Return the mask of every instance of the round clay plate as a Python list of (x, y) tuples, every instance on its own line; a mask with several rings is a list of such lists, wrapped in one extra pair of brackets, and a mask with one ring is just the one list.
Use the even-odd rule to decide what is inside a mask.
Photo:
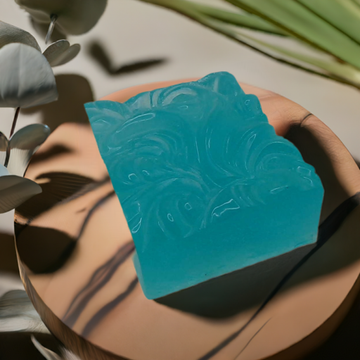
[[(360, 271), (360, 227), (358, 226), (359, 206), (353, 209), (327, 243), (293, 275), (283, 288), (247, 327), (239, 334), (239, 330), (257, 309), (258, 305), (226, 318), (208, 318), (180, 311), (145, 298), (135, 272), (132, 260), (134, 246), (119, 201), (114, 193), (108, 174), (101, 158), (89, 124), (64, 124), (55, 130), (33, 159), (25, 175), (41, 184), (44, 192), (34, 197), (15, 211), (16, 246), (17, 246), (20, 270), (26, 289), (47, 326), (68, 347), (84, 359), (191, 360), (192, 359), (256, 360), (276, 356), (288, 360), (298, 358), (320, 344), (334, 331), (350, 307), (357, 293), (357, 279)], [(322, 219), (325, 219), (342, 202), (360, 190), (358, 181), (354, 181), (356, 165), (348, 164), (346, 169), (341, 166), (348, 161), (349, 154), (339, 141), (336, 156), (344, 156), (339, 166), (334, 164), (327, 146), (327, 136), (333, 136), (329, 129), (304, 109), (285, 98), (250, 86), (242, 85), (246, 93), (255, 93), (261, 101), (263, 109), (279, 134), (288, 132), (288, 124), (300, 123), (305, 118), (299, 142), (305, 143), (308, 150), (323, 154), (311, 159), (326, 188)], [(121, 102), (139, 92), (170, 84), (155, 84), (125, 90), (106, 98)], [(310, 138), (307, 141), (301, 140), (301, 136)], [(323, 178), (328, 175), (331, 179), (328, 182)]]

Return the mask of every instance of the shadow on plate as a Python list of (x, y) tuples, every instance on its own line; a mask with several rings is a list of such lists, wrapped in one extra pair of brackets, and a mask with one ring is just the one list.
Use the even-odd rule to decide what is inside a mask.
[[(351, 197), (338, 178), (334, 166), (311, 132), (306, 129), (298, 129), (296, 133), (292, 132), (288, 134), (289, 140), (295, 143), (302, 153), (305, 160), (314, 166), (324, 185), (325, 194), (322, 212), (323, 217), (320, 232), (321, 244), (325, 244), (330, 239), (335, 238), (330, 246), (324, 246), (318, 258), (316, 253), (317, 248), (304, 249), (256, 265), (207, 282), (157, 300), (157, 302), (173, 308), (203, 316), (215, 318), (228, 317), (234, 315), (240, 311), (269, 301), (277, 293), (296, 285), (335, 271), (347, 266), (360, 258), (359, 243), (353, 239), (360, 236), (360, 230), (358, 224), (347, 224), (346, 235), (340, 240), (333, 236), (346, 218), (359, 203), (359, 197)], [(299, 263), (301, 258), (306, 260), (306, 253), (310, 250), (311, 257), (317, 261), (316, 265), (301, 272), (301, 277), (296, 276), (296, 281), (292, 280), (289, 286), (285, 280), (280, 287), (276, 286), (284, 280), (284, 274), (293, 275), (299, 269), (294, 266)], [(21, 248), (21, 242), (30, 247), (34, 240), (35, 236), (30, 229), (26, 241), (23, 237), (25, 232), (18, 229), (16, 234), (21, 259), (28, 265), (35, 262), (29, 257), (25, 262), (26, 250)], [(57, 205), (55, 197), (61, 194), (61, 185), (65, 190), (69, 183), (62, 179), (58, 183), (59, 188), (54, 188), (50, 192), (45, 189), (43, 197), (54, 196), (54, 201), (43, 207), (43, 211)], [(27, 210), (17, 208), (17, 213), (21, 214), (25, 220), (37, 215), (32, 211), (42, 203), (33, 197), (27, 205)], [(63, 237), (57, 234), (54, 238), (63, 243), (53, 247), (60, 249), (58, 254), (71, 254), (68, 250), (76, 240)], [(78, 187), (66, 195), (59, 197), (63, 199), (68, 196), (69, 202), (73, 195), (81, 196), (85, 188), (91, 184), (85, 181), (80, 181)], [(36, 236), (42, 237), (42, 241), (51, 243), (53, 235), (45, 228), (43, 233), (38, 232)], [(41, 271), (48, 271), (51, 265), (45, 262)], [(57, 262), (53, 256), (55, 268), (64, 262)], [(44, 204), (49, 200), (43, 198)], [(112, 222), (109, 217), (109, 227)], [(79, 228), (83, 227), (79, 222)], [(37, 166), (41, 165), (40, 161)]]
[(240, 312), (264, 301), (266, 297), (292, 268), (299, 261), (315, 246), (309, 245), (294, 250), (290, 252), (216, 278), (207, 281), (161, 298), (156, 299), (156, 302), (183, 311), (192, 313), (201, 316), (216, 318), (221, 318), (233, 316)]
[(21, 113), (26, 114), (33, 114), (37, 112), (41, 112), (41, 122), (49, 126), (52, 131), (53, 131), (60, 125), (67, 122), (85, 124), (89, 124), (87, 115), (84, 106), (85, 103), (94, 101), (93, 91), (92, 90), (89, 81), (84, 77), (79, 75), (65, 74), (55, 76), (59, 95), (58, 100), (51, 103), (26, 109), (22, 109)]

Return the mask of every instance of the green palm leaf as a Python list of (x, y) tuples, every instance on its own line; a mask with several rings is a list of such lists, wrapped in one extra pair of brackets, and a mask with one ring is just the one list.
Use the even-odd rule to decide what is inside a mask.
[(189, 6), (196, 10), (203, 15), (213, 19), (218, 20), (230, 24), (249, 29), (282, 36), (286, 34), (283, 30), (271, 24), (256, 16), (250, 14), (242, 13), (237, 13), (196, 3), (192, 3), (188, 2), (188, 6)]
[[(356, 0), (218, 0), (219, 6), (225, 3), (233, 5), (230, 10), (225, 10), (221, 7), (210, 6), (187, 0), (140, 0), (142, 1), (170, 9), (188, 17), (207, 27), (275, 60), (327, 78), (360, 88), (360, 2)], [(298, 52), (291, 50), (285, 45), (274, 44), (258, 37), (259, 32), (267, 33), (278, 38), (287, 37), (303, 45)], [(252, 30), (254, 35), (242, 31), (243, 29)], [(313, 55), (309, 54), (308, 48), (312, 50)], [(307, 51), (300, 51), (305, 46)]]

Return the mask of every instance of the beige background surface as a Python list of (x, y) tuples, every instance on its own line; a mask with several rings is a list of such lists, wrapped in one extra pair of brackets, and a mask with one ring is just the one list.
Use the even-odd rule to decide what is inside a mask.
[[(277, 63), (239, 45), (172, 12), (134, 0), (109, 0), (106, 11), (95, 28), (85, 35), (69, 37), (71, 43), (81, 43), (82, 50), (76, 59), (65, 65), (54, 69), (55, 74), (76, 74), (86, 77), (91, 85), (96, 99), (123, 88), (149, 82), (201, 76), (217, 71), (229, 71), (241, 81), (271, 90), (297, 102), (315, 114), (333, 130), (346, 145), (355, 158), (360, 159), (360, 148), (358, 140), (360, 132), (359, 105), (360, 94), (357, 90)], [(99, 41), (116, 66), (153, 58), (167, 58), (167, 63), (149, 69), (119, 76), (111, 76), (88, 54), (92, 41)], [(13, 0), (0, 0), (0, 20), (22, 28), (32, 33), (37, 39), (42, 49), (46, 47), (43, 40), (33, 29), (26, 13), (19, 8)], [(14, 110), (0, 108), (0, 130), (8, 135)], [(0, 231), (12, 232), (12, 213), (0, 215)], [(39, 121), (40, 113), (29, 115), (20, 114), (18, 128)], [(207, 0), (206, 3), (217, 3), (217, 0)]]

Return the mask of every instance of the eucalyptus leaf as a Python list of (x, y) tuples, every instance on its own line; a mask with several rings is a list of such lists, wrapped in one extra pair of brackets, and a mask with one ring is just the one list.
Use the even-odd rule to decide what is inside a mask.
[(15, 0), (17, 4), (28, 12), (36, 22), (50, 24), (51, 16), (57, 16), (56, 24), (64, 34), (80, 35), (90, 30), (98, 21), (102, 15), (107, 5), (107, 0), (51, 0)]
[[(8, 140), (6, 136), (1, 132), (0, 133), (0, 164), (3, 166), (6, 158), (6, 154), (8, 147)], [(1, 172), (0, 175), (1, 177)]]
[(0, 77), (0, 107), (19, 107), (26, 108), (48, 103), (56, 100), (58, 96), (54, 74), (47, 60), (41, 53), (30, 46), (18, 43), (14, 43), (6, 45), (0, 49), (0, 62), (1, 66)]
[[(5, 175), (0, 177), (0, 213), (4, 213), (11, 210), (15, 208), (33, 196), (42, 192), (41, 188), (38, 184), (31, 180), (17, 176), (13, 175)], [(0, 174), (3, 169), (0, 166)]]
[(11, 290), (0, 297), (0, 332), (11, 332), (15, 331), (48, 333), (49, 332), (43, 323), (40, 317), (36, 311), (31, 301), (24, 290)]
[(0, 133), (0, 151), (6, 151), (8, 146), (9, 141), (8, 140), (6, 136), (1, 132)]
[(9, 143), (10, 149), (32, 150), (32, 151), (43, 143), (47, 138), (50, 134), (50, 130), (47, 125), (39, 124), (32, 124), (22, 128), (15, 133), (11, 138)]
[(32, 334), (31, 339), (34, 345), (37, 349), (44, 357), (45, 359), (50, 360), (62, 360), (61, 357), (54, 352), (46, 348), (38, 342), (34, 336)]
[(57, 66), (65, 64), (70, 61), (77, 56), (80, 50), (80, 44), (74, 44), (70, 46), (70, 43), (66, 40), (58, 40), (50, 45), (44, 52), (43, 54), (46, 58), (51, 66)]
[(6, 167), (1, 164), (0, 165), (0, 177), (10, 175), (9, 172)]
[(45, 347), (38, 342), (34, 336), (31, 336), (31, 339), (34, 345), (38, 350), (44, 357), (45, 359), (50, 360), (82, 360), (73, 353), (69, 351), (64, 348), (62, 350), (62, 356), (60, 356)]
[(0, 21), (0, 48), (8, 44), (13, 43), (20, 43), (31, 46), (41, 52), (41, 50), (35, 38), (29, 33), (21, 29), (7, 23)]
[(10, 173), (15, 175), (22, 176), (24, 173), (32, 156), (36, 151), (41, 144), (45, 141), (50, 134), (50, 130), (48, 126), (41, 124), (33, 124), (25, 127), (16, 132), (9, 141), (9, 145), (10, 155), (7, 167)]

